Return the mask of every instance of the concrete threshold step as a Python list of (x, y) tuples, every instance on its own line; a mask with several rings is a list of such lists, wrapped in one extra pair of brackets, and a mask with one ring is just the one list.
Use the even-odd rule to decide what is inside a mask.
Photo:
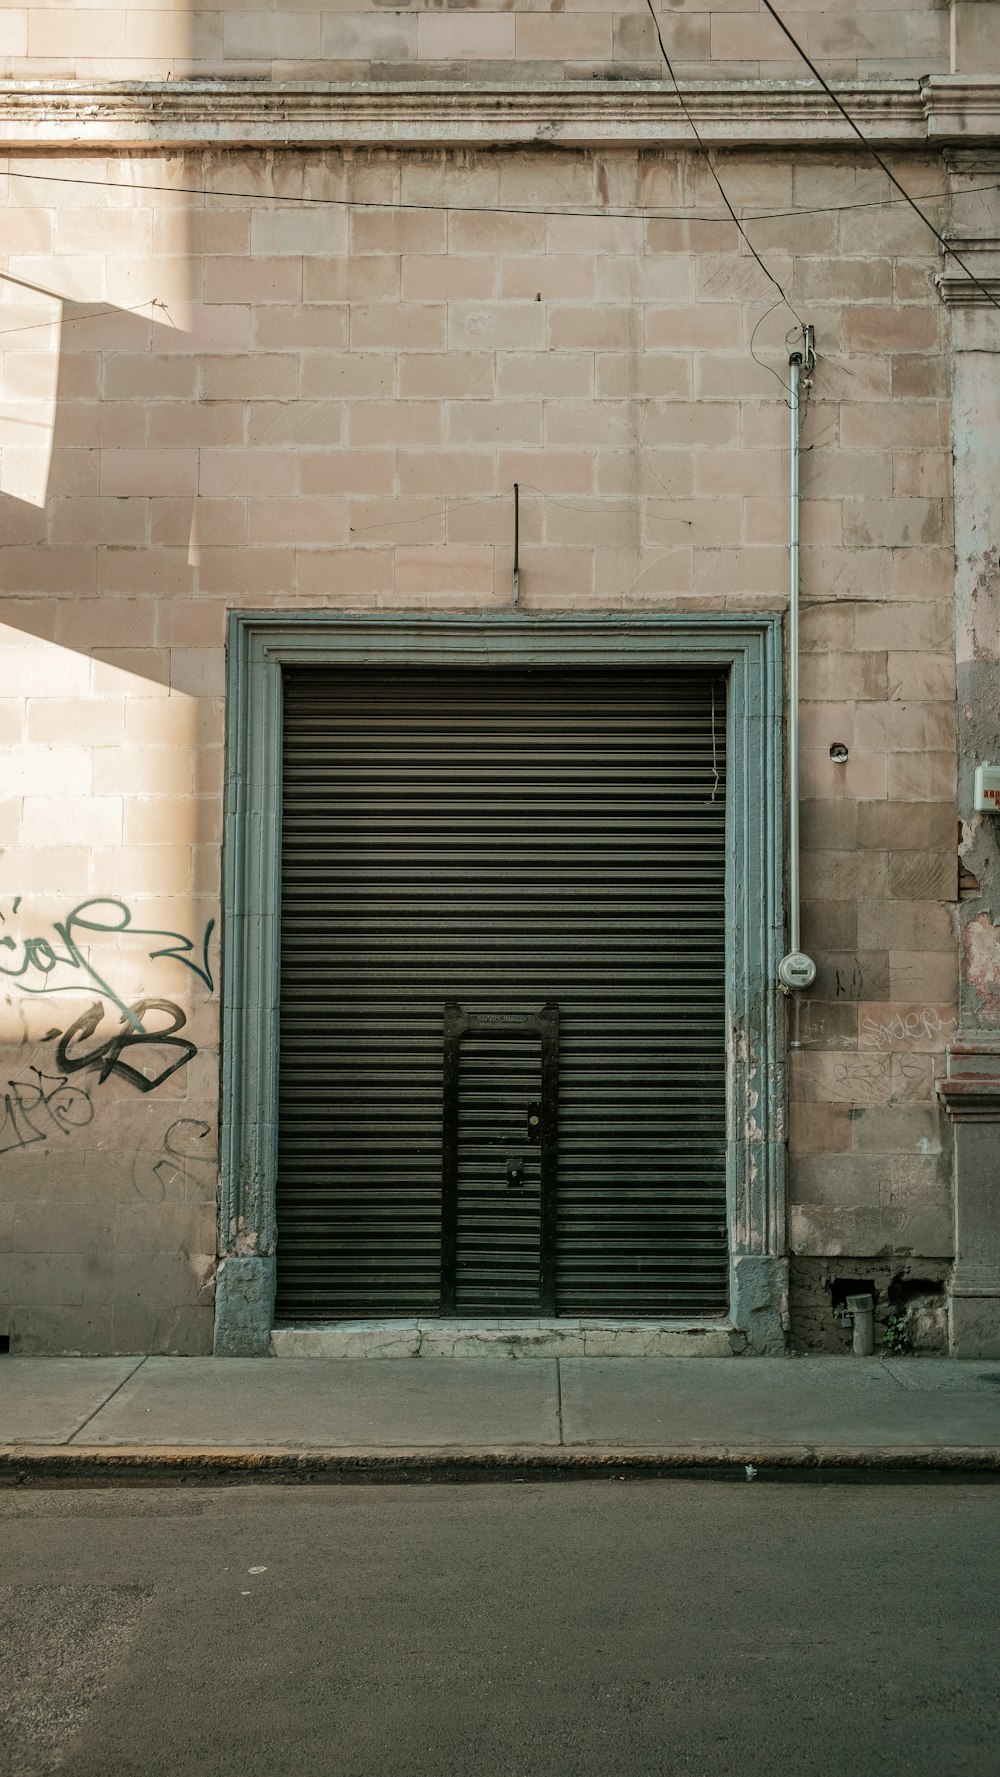
[(589, 1318), (489, 1319), (450, 1318), (328, 1322), (275, 1327), (271, 1337), (271, 1353), (277, 1357), (370, 1358), (511, 1358), (608, 1357), (730, 1357), (747, 1343), (728, 1323), (645, 1319), (630, 1320)]

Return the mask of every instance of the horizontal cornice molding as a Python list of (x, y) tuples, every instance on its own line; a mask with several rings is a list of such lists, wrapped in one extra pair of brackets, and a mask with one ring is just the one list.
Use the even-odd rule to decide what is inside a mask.
[(957, 1121), (1000, 1122), (1000, 1036), (996, 1033), (970, 1033), (955, 1037), (948, 1046), (947, 1075), (935, 1082), (936, 1093), (951, 1117)]
[(1000, 239), (985, 236), (976, 238), (947, 235), (949, 244), (979, 282), (975, 284), (952, 257), (944, 256), (942, 271), (937, 280), (942, 299), (950, 306), (991, 308), (1000, 298)]
[(955, 1121), (1000, 1123), (1000, 1086), (994, 1077), (987, 1079), (964, 1078), (956, 1080), (948, 1079), (936, 1082), (937, 1094), (950, 1117)]
[[(527, 145), (688, 147), (694, 141), (685, 106), (705, 143), (720, 147), (805, 147), (861, 150), (862, 145), (822, 91), (808, 82), (734, 81), (683, 85), (684, 107), (670, 85), (648, 82), (564, 82), (519, 86), (404, 83), (337, 84), (223, 80), (181, 80), (166, 82), (0, 82), (0, 149), (193, 149), (217, 146), (454, 146)], [(837, 93), (869, 141), (881, 147), (1000, 143), (1000, 79), (936, 76), (928, 79), (841, 84)]]
[(983, 145), (1000, 140), (1000, 73), (980, 76), (958, 75), (930, 77), (921, 83), (926, 107), (928, 140), (933, 143)]
[(982, 277), (977, 270), (978, 286), (963, 274), (943, 275), (938, 278), (938, 286), (943, 300), (949, 307), (978, 308), (990, 311), (1000, 302), (1000, 277)]

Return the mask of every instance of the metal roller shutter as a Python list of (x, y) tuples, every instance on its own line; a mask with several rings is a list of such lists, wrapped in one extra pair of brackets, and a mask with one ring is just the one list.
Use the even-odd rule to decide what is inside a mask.
[(727, 1307), (724, 1012), (725, 679), (707, 670), (364, 669), (288, 669), (284, 686), (281, 1036), (278, 1187), (278, 1319), (437, 1314), (723, 1315)]

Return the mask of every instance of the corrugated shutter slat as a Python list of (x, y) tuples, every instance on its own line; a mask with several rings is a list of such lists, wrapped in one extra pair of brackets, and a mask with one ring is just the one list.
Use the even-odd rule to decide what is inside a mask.
[[(436, 1314), (441, 1303), (443, 1014), (446, 1001), (478, 1013), (558, 1007), (557, 1307), (562, 1314), (723, 1315), (727, 1305), (724, 1015), (725, 681), (708, 671), (322, 668), (285, 671), (282, 962), (278, 1207), (278, 1315), (281, 1320)], [(490, 1149), (518, 1151), (519, 1103), (537, 1089), (536, 1048), (477, 1038), (463, 1060), (459, 1099), (458, 1312), (531, 1314), (539, 1171), (530, 1158), (518, 1193), (493, 1177)]]

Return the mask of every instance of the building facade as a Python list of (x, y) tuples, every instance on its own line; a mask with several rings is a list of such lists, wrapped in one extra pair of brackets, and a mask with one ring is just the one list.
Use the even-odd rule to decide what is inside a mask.
[[(488, 1327), (510, 1350), (849, 1351), (846, 1296), (871, 1292), (878, 1330), (929, 1353), (1000, 1353), (1000, 943), (995, 815), (974, 812), (975, 767), (999, 757), (1000, 13), (990, 0), (789, 0), (784, 22), (858, 125), (861, 141), (758, 0), (623, 2), (307, 7), (29, 7), (4, 11), (1, 505), (3, 789), (0, 804), (0, 1330), (18, 1353), (446, 1349)], [(818, 966), (813, 984), (784, 995), (775, 972), (789, 939), (791, 357), (800, 381), (801, 944)]]

